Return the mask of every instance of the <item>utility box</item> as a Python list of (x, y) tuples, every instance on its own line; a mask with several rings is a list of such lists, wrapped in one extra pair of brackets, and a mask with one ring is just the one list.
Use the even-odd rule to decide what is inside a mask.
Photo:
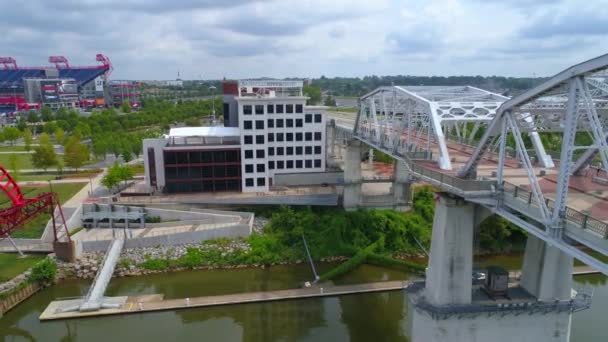
[(501, 296), (506, 296), (507, 294), (509, 275), (508, 271), (501, 267), (497, 266), (489, 266), (487, 269), (487, 275), (486, 279), (485, 288), (486, 292), (492, 297)]

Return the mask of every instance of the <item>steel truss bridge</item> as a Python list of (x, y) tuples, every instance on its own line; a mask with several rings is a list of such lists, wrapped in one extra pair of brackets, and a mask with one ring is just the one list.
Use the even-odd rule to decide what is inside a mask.
[[(553, 246), (608, 275), (608, 265), (587, 251), (592, 250), (608, 256), (608, 215), (604, 218), (597, 218), (589, 211), (577, 209), (577, 196), (592, 196), (591, 191), (573, 191), (570, 183), (591, 182), (588, 176), (579, 176), (598, 155), (602, 165), (593, 181), (604, 181), (608, 187), (608, 179), (600, 178), (601, 172), (607, 178), (608, 162), (607, 125), (608, 114), (608, 55), (603, 55), (564, 70), (538, 86), (512, 99), (473, 87), (382, 87), (360, 98), (358, 114), (353, 128), (337, 124), (335, 133), (342, 139), (357, 139), (402, 161), (408, 166), (411, 179), (430, 183), (443, 190), (485, 207)], [(562, 147), (555, 163), (545, 150), (538, 135), (542, 132), (549, 132), (560, 137)], [(589, 135), (594, 143), (589, 146), (576, 146), (575, 141), (577, 134)], [(439, 156), (438, 160), (418, 159), (422, 150)], [(526, 134), (535, 149), (530, 152), (524, 142)], [(510, 151), (507, 145), (508, 138), (515, 141), (514, 151)], [(519, 184), (510, 183), (518, 172)], [(553, 186), (547, 186), (549, 178)]]

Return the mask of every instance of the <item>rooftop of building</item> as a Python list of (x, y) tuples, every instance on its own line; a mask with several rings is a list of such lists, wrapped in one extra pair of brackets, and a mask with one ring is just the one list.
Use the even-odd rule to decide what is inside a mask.
[(236, 127), (210, 126), (202, 126), (200, 127), (187, 127), (171, 128), (169, 133), (169, 137), (191, 137), (195, 136), (218, 137), (223, 137), (240, 136), (240, 129)]

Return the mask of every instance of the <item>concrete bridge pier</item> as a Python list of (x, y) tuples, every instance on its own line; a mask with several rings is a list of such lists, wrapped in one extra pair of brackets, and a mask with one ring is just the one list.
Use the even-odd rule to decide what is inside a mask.
[(361, 141), (354, 139), (347, 142), (344, 163), (344, 178), (343, 201), (343, 207), (347, 210), (354, 210), (361, 204), (362, 192), (361, 190), (362, 186), (361, 159)]
[(392, 186), (392, 190), (394, 206), (395, 210), (405, 210), (407, 205), (411, 202), (411, 181), (409, 171), (407, 167), (403, 161), (399, 160), (395, 160), (394, 173), (394, 180)]
[(572, 259), (536, 238), (529, 238), (524, 265), (523, 287), (535, 297), (523, 294), (507, 298), (502, 296), (493, 301), (481, 290), (472, 286), (473, 246), (474, 227), (488, 214), (487, 209), (446, 194), (438, 194), (433, 227), (429, 263), (426, 273), (426, 282), (408, 288), (409, 331), (412, 342), (459, 342), (482, 341), (505, 342), (516, 340), (523, 342), (536, 342), (540, 341), (569, 342), (571, 309), (570, 294)]

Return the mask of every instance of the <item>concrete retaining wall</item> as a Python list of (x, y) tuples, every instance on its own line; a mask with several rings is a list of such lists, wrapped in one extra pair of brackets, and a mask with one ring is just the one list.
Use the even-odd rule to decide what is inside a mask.
[(343, 183), (344, 179), (344, 173), (340, 171), (334, 171), (332, 172), (310, 173), (277, 174), (274, 177), (274, 185), (279, 186), (307, 186), (329, 184), (329, 185)]
[(34, 283), (35, 284), (30, 284), (1, 300), (0, 301), (0, 318), (8, 311), (16, 306), (40, 290), (41, 288), (39, 285)]

